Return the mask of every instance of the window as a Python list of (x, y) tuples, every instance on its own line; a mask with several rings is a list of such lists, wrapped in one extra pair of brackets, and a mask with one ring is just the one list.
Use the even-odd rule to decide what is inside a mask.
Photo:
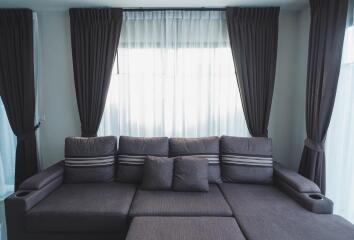
[(187, 137), (195, 137), (227, 134), (241, 136), (249, 135), (243, 112), (236, 79), (227, 30), (225, 11), (138, 11), (134, 12), (124, 12), (122, 29), (118, 51), (118, 55), (113, 72), (105, 109), (98, 135), (164, 136)]
[(9, 124), (5, 110), (1, 98), (0, 99), (0, 239), (5, 238), (5, 233), (4, 226), (5, 220), (4, 205), (3, 200), (9, 193), (13, 192), (14, 184), (15, 161), (16, 145), (16, 138), (13, 133)]
[(340, 73), (335, 103), (331, 121), (327, 134), (326, 147), (327, 169), (327, 196), (334, 201), (334, 212), (346, 218), (354, 224), (354, 163), (353, 159), (354, 153), (354, 26), (349, 26), (346, 31), (343, 49), (342, 63)]
[(16, 138), (13, 133), (9, 124), (5, 110), (2, 102), (0, 99), (0, 198), (6, 194), (13, 191), (14, 179), (15, 160), (16, 146)]

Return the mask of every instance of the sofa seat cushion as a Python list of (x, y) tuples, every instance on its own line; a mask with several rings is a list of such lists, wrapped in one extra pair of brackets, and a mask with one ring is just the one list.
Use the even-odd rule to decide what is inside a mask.
[(126, 240), (179, 240), (183, 239), (204, 240), (243, 240), (245, 239), (234, 218), (230, 217), (135, 217), (132, 222)]
[(56, 190), (29, 211), (26, 216), (26, 227), (29, 232), (69, 232), (73, 233), (78, 232), (123, 232), (127, 230), (128, 226), (128, 213), (136, 189), (134, 185), (119, 183), (91, 183), (89, 184), (65, 184)]
[(255, 185), (245, 184), (223, 183), (220, 187), (232, 209), (240, 227), (247, 239), (254, 240), (272, 240), (276, 239), (289, 240), (301, 240), (305, 239), (318, 240), (334, 239), (338, 240), (343, 239), (354, 239), (354, 226), (350, 223), (339, 216), (327, 214), (319, 214), (313, 213), (303, 208), (289, 197), (275, 187), (270, 185)]
[(186, 192), (164, 191), (150, 191), (138, 190), (133, 201), (129, 216), (232, 216), (232, 212), (218, 187), (214, 184), (210, 184), (209, 192)]

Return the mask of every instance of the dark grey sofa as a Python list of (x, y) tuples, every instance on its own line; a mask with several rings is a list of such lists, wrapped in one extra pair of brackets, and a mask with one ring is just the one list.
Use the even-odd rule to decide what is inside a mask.
[[(169, 232), (177, 239), (193, 239), (203, 226), (209, 226), (201, 239), (215, 239), (216, 235), (223, 239), (252, 239), (256, 240), (273, 239), (289, 240), (306, 239), (354, 239), (354, 226), (342, 218), (332, 214), (333, 203), (321, 194), (319, 188), (312, 182), (293, 172), (275, 164), (272, 171), (272, 183), (266, 184), (233, 183), (221, 182), (210, 183), (210, 192), (149, 191), (140, 189), (139, 184), (115, 181), (100, 183), (81, 183), (69, 184), (65, 182), (65, 167), (62, 161), (26, 180), (17, 192), (5, 199), (5, 206), (9, 240), (78, 240), (85, 239), (90, 240), (99, 239), (114, 240), (125, 239), (129, 230), (128, 239), (165, 239)], [(205, 141), (196, 139), (192, 141), (178, 140), (172, 141), (182, 144), (182, 155), (215, 154), (215, 141), (213, 152), (207, 151), (210, 138)], [(144, 140), (149, 144), (142, 144), (134, 140), (140, 154), (150, 154), (151, 140)], [(245, 145), (249, 151), (253, 151), (252, 144), (261, 144), (258, 139)], [(184, 228), (189, 225), (188, 231), (179, 231), (179, 235), (174, 234), (177, 225)], [(214, 160), (210, 162), (213, 174), (218, 172)], [(144, 231), (150, 232), (153, 228), (156, 236), (144, 235)], [(134, 174), (142, 170), (135, 168)], [(172, 155), (177, 156), (175, 147)]]

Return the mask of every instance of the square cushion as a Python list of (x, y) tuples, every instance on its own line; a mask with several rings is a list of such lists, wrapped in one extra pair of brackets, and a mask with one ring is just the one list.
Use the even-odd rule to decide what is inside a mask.
[(234, 218), (230, 217), (135, 217), (133, 220), (128, 232), (127, 239), (128, 240), (182, 240), (244, 240), (245, 239), (241, 231)]
[(64, 179), (65, 183), (79, 183), (102, 182), (111, 182), (114, 180), (115, 162), (117, 151), (117, 139), (113, 136), (108, 136), (106, 137), (94, 137), (90, 138), (76, 137), (68, 137), (65, 141), (65, 164)]
[(116, 183), (110, 183), (71, 184), (64, 184), (26, 213), (26, 227), (28, 232), (55, 232), (76, 233), (99, 232), (123, 232), (127, 230), (129, 222), (127, 217), (132, 200), (134, 196), (136, 187), (130, 184)]
[(198, 191), (205, 192), (209, 191), (208, 172), (208, 159), (193, 156), (187, 157), (179, 157), (175, 159), (174, 164), (173, 186), (173, 190), (178, 191)]
[(143, 166), (147, 155), (163, 157), (168, 157), (168, 137), (151, 137), (153, 138), (135, 137), (121, 136), (119, 140), (118, 158), (118, 162), (116, 174), (116, 180), (120, 182), (131, 183), (141, 183), (143, 174)]
[(143, 179), (142, 183), (141, 188), (145, 190), (168, 190), (172, 188), (173, 175), (174, 165), (174, 159), (166, 157), (158, 157), (148, 156), (145, 161), (144, 168)]
[(224, 183), (219, 185), (234, 213), (236, 220), (247, 239), (258, 240), (272, 240), (276, 239), (297, 240), (311, 239), (312, 240), (337, 240), (354, 239), (354, 226), (349, 222), (338, 216), (330, 214), (318, 214), (308, 211), (275, 187), (271, 185), (257, 185), (228, 183)]
[(272, 146), (271, 138), (244, 138), (238, 137), (222, 136), (220, 140), (221, 164), (222, 179), (224, 182), (247, 183), (267, 184), (272, 183), (273, 171)]
[(134, 217), (135, 216), (232, 216), (232, 212), (217, 185), (213, 184), (210, 184), (209, 192), (185, 192), (163, 191), (151, 191), (137, 190), (136, 194), (133, 201), (129, 215)]
[(210, 183), (221, 183), (220, 167), (219, 154), (219, 137), (203, 137), (199, 138), (169, 138), (169, 154), (171, 157), (186, 156), (197, 156), (207, 158), (209, 161), (208, 177)]

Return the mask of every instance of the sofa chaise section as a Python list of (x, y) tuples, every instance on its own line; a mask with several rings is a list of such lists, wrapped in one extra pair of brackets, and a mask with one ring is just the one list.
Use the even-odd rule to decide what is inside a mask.
[(276, 239), (287, 240), (302, 240), (306, 239), (317, 240), (345, 240), (354, 239), (354, 229), (353, 225), (341, 217), (330, 214), (320, 214), (314, 213), (304, 208), (291, 198), (273, 185), (234, 184), (230, 183), (222, 183), (220, 187), (231, 207), (237, 222), (248, 240), (272, 240)]
[(53, 166), (30, 178), (21, 185), (19, 190), (5, 200), (7, 225), (8, 227), (8, 238), (11, 240), (46, 240), (50, 239), (61, 240), (79, 240), (83, 239), (92, 240), (100, 239), (115, 240), (124, 239), (129, 226), (128, 212), (136, 190), (136, 185), (115, 182), (103, 183), (67, 184), (63, 183), (64, 165), (62, 161)]
[(129, 215), (132, 217), (139, 216), (232, 216), (232, 212), (221, 192), (216, 184), (210, 184), (209, 192), (186, 192), (164, 191), (153, 191), (137, 190), (136, 195), (133, 201)]
[(128, 217), (129, 209), (134, 195), (135, 189), (134, 185), (113, 182), (110, 183), (64, 184), (37, 205), (28, 211), (26, 215), (26, 228), (28, 232), (59, 232), (63, 233), (98, 232), (112, 233), (117, 232), (126, 232), (129, 226)]

